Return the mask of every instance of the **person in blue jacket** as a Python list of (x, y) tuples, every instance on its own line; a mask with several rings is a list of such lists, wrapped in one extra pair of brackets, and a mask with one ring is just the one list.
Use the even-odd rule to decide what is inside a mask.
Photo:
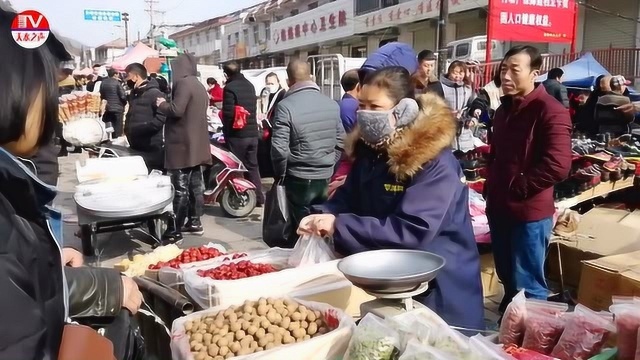
[(468, 208), (468, 187), (463, 183), (464, 175), (450, 147), (456, 135), (456, 125), (451, 110), (439, 96), (432, 94), (421, 95), (416, 101), (410, 74), (404, 67), (392, 66), (368, 72), (361, 83), (360, 108), (357, 114), (357, 125), (350, 137), (354, 143), (350, 147), (355, 161), (344, 185), (337, 190), (333, 198), (321, 206), (323, 214), (309, 215), (301, 221), (298, 233), (333, 236), (335, 251), (345, 256), (369, 250), (386, 249), (414, 249), (432, 252), (446, 258), (446, 264), (433, 281), (425, 297), (417, 299), (436, 312), (450, 325), (470, 329), (484, 330), (484, 313), (479, 258)]

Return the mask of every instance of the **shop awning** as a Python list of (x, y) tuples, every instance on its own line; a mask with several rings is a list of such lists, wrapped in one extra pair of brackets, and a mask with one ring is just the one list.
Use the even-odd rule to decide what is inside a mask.
[(143, 43), (139, 42), (134, 46), (127, 49), (124, 55), (112, 62), (109, 66), (117, 70), (121, 71), (125, 69), (127, 65), (134, 63), (138, 63), (143, 64), (146, 58), (151, 57), (158, 56), (158, 51), (151, 48)]

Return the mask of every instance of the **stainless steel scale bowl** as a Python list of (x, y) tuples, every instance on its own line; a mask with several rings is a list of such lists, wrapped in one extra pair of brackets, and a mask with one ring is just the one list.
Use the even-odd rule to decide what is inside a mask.
[(376, 250), (355, 254), (342, 259), (338, 264), (338, 268), (348, 280), (371, 295), (378, 299), (361, 304), (361, 317), (370, 312), (382, 317), (393, 316), (405, 311), (409, 311), (422, 305), (412, 299), (413, 296), (419, 295), (427, 291), (429, 282), (435, 278), (438, 272), (445, 264), (445, 259), (438, 255), (424, 251), (414, 250)]

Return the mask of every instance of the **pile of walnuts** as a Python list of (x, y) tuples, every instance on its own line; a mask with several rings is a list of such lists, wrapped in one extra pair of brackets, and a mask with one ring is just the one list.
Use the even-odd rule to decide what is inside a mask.
[(326, 333), (330, 330), (321, 313), (307, 308), (294, 301), (286, 299), (261, 298), (257, 301), (246, 301), (241, 307), (232, 306), (227, 309), (203, 318), (185, 322), (185, 329), (188, 336), (192, 353), (196, 360), (221, 360), (271, 349), (283, 345), (301, 342)]

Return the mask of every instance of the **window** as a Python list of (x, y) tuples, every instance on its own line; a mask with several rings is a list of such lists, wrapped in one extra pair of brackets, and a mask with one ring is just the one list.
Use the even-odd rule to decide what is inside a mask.
[(210, 33), (208, 30), (205, 34), (206, 43), (209, 43), (210, 41)]
[(239, 37), (239, 32), (236, 32), (235, 35), (235, 44), (236, 44), (240, 42)]
[(200, 44), (200, 33), (196, 33), (195, 38), (196, 36), (196, 44)]
[(243, 41), (245, 45), (248, 45), (249, 43), (249, 30), (245, 28), (244, 30), (243, 28)]
[[(486, 41), (481, 41), (477, 43), (477, 50), (486, 50)], [(496, 48), (496, 42), (492, 41), (492, 50), (495, 50)]]
[(228, 45), (231, 45), (232, 43), (231, 35), (228, 35), (227, 39)]
[(292, 11), (291, 9), (290, 16), (294, 16), (298, 14), (299, 12), (299, 10), (297, 9), (293, 9)]
[(357, 58), (366, 58), (367, 56), (367, 46), (362, 46), (358, 47), (352, 47), (351, 52), (351, 56)]
[(470, 47), (469, 43), (461, 43), (456, 46), (455, 53), (455, 58), (467, 57), (469, 54)]
[(371, 12), (380, 9), (380, 0), (355, 0), (356, 10), (355, 8), (356, 14), (357, 15), (359, 15)]
[(313, 2), (309, 4), (308, 5), (308, 10), (310, 10), (314, 9), (318, 7), (318, 2), (316, 1), (314, 2)]
[(190, 36), (189, 39), (189, 45), (192, 46), (193, 46), (193, 36)]
[(260, 39), (259, 32), (259, 27), (258, 25), (254, 25), (253, 28), (254, 44), (258, 44)]
[(381, 7), (384, 8), (385, 8), (400, 4), (399, 3), (399, 0), (382, 0), (381, 3)]
[(275, 18), (275, 22), (277, 22), (283, 20), (283, 16), (279, 15), (276, 15)]
[(271, 38), (270, 26), (270, 22), (265, 22), (265, 34), (266, 40), (270, 40)]

